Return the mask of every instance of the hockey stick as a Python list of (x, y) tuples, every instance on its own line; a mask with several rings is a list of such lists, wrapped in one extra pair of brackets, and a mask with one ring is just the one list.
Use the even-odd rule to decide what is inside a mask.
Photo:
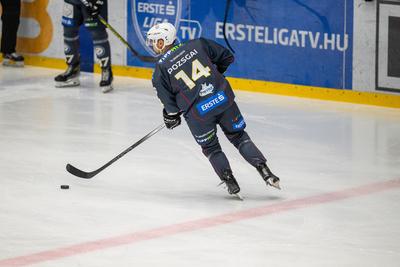
[(134, 56), (138, 57), (141, 61), (154, 63), (155, 62), (158, 60), (156, 57), (140, 55), (117, 31), (100, 15), (98, 15), (98, 18), (102, 24), (106, 27), (112, 32), (113, 32), (116, 37), (129, 48), (129, 49), (133, 54)]
[(110, 161), (98, 169), (94, 171), (90, 172), (86, 172), (79, 169), (69, 164), (66, 165), (66, 170), (73, 175), (74, 175), (81, 178), (88, 179), (92, 178), (93, 177), (99, 173), (119, 159), (123, 156), (142, 143), (161, 130), (165, 127), (165, 124), (161, 124), (138, 141), (128, 148), (122, 152)]
[[(99, 14), (97, 16), (101, 23), (107, 28), (112, 31), (119, 40), (127, 46), (134, 55), (134, 56), (138, 57), (141, 61), (153, 63), (157, 61), (158, 60), (156, 57), (140, 55), (116, 30)], [(90, 4), (87, 0), (80, 0), (80, 1), (83, 5), (87, 7), (91, 5)]]
[(225, 9), (223, 25), (223, 36), (226, 43), (230, 50), (234, 53), (236, 53), (235, 52), (231, 46), (227, 38), (226, 33), (226, 26), (228, 15), (229, 10), (230, 8), (231, 0), (227, 0)]

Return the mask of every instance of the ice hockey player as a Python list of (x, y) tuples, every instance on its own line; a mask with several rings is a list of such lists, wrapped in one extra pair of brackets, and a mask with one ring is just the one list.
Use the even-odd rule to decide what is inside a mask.
[(111, 57), (110, 46), (105, 26), (100, 21), (97, 16), (101, 14), (103, 18), (107, 19), (107, 0), (64, 0), (64, 7), (62, 21), (64, 32), (64, 52), (66, 57), (67, 69), (65, 72), (55, 77), (56, 87), (69, 87), (78, 86), (80, 83), (79, 79), (80, 71), (79, 38), (79, 28), (83, 23), (91, 34), (96, 55), (100, 63), (101, 69), (101, 76), (100, 87), (103, 93), (107, 93), (113, 89), (112, 83), (113, 79), (113, 75), (111, 67)]
[(16, 53), (17, 32), (20, 22), (20, 16), (21, 4), (20, 0), (0, 0), (1, 5), (2, 9), (2, 17), (1, 15), (2, 23), (1, 50), (3, 57), (3, 66), (24, 67), (24, 57)]
[(250, 138), (245, 130), (246, 124), (234, 99), (234, 93), (229, 83), (225, 78), (223, 74), (234, 60), (232, 53), (224, 47), (211, 40), (202, 38), (193, 40), (186, 43), (178, 43), (176, 39), (176, 29), (172, 24), (165, 22), (154, 26), (147, 32), (147, 43), (161, 57), (156, 65), (152, 81), (158, 96), (164, 107), (163, 112), (164, 121), (167, 128), (172, 129), (181, 123), (180, 115), (184, 117), (196, 142), (201, 146), (203, 154), (207, 157), (218, 176), (226, 186), (230, 194), (239, 194), (240, 188), (233, 174), (227, 158), (220, 146), (217, 135), (217, 124), (221, 127), (224, 133), (229, 140), (239, 151), (246, 161), (256, 168), (267, 185), (280, 189), (279, 183), (280, 179), (270, 171), (266, 164), (266, 159)]

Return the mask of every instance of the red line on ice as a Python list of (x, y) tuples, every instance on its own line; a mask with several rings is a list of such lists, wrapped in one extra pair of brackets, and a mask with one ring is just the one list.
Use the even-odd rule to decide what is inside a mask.
[(190, 232), (198, 230), (236, 222), (243, 220), (304, 208), (315, 205), (337, 201), (361, 196), (393, 189), (400, 187), (400, 179), (396, 179), (383, 182), (375, 183), (349, 189), (286, 201), (278, 203), (220, 215), (207, 218), (199, 219), (157, 228), (93, 241), (83, 243), (36, 253), (7, 259), (0, 260), (0, 267), (9, 266), (25, 266), (58, 259), (85, 253), (102, 250), (115, 247), (163, 237), (166, 237), (181, 233)]

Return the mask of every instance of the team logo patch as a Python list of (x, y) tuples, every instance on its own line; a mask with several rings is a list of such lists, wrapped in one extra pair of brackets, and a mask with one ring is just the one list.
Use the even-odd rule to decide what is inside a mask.
[(246, 125), (246, 124), (243, 118), (242, 117), (239, 121), (232, 124), (233, 128), (234, 129), (238, 129), (236, 130), (240, 129), (243, 129)]
[(224, 92), (222, 91), (220, 92), (217, 93), (217, 94), (210, 97), (196, 105), (197, 110), (199, 111), (200, 115), (204, 115), (209, 112), (220, 106), (228, 101), (228, 99)]
[(63, 12), (62, 21), (62, 25), (69, 27), (74, 26), (75, 26), (74, 19), (73, 5), (68, 3), (64, 3)]
[(104, 48), (100, 46), (96, 46), (95, 49), (95, 53), (97, 57), (101, 57), (104, 56), (105, 52), (105, 49)]
[(146, 45), (146, 34), (151, 27), (159, 23), (168, 22), (174, 25), (178, 30), (179, 24), (179, 20), (181, 16), (182, 10), (182, 0), (131, 0), (132, 8), (132, 17), (134, 29), (138, 38), (142, 45), (150, 54), (155, 55), (154, 51)]
[(66, 54), (70, 54), (72, 50), (70, 46), (68, 44), (64, 43), (64, 53)]
[(64, 2), (63, 13), (63, 17), (72, 19), (74, 14), (73, 11), (73, 5), (68, 3)]
[(205, 83), (201, 84), (202, 88), (199, 93), (199, 94), (201, 97), (205, 96), (209, 94), (212, 94), (214, 91), (214, 86), (211, 84), (210, 84)]

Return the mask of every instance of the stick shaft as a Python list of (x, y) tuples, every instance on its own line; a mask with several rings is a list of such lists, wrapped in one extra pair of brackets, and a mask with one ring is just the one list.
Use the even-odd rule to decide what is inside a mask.
[(157, 58), (149, 56), (144, 56), (139, 54), (115, 29), (100, 15), (98, 15), (98, 18), (102, 24), (108, 28), (120, 41), (126, 45), (133, 54), (141, 60), (147, 62), (156, 62), (157, 60)]
[(134, 55), (136, 55), (138, 54), (131, 46), (116, 30), (100, 15), (98, 15), (98, 17), (101, 23), (105, 24), (103, 25), (105, 26), (123, 43), (129, 48)]
[(78, 177), (82, 178), (89, 179), (96, 175), (112, 164), (116, 161), (148, 139), (152, 136), (154, 135), (165, 127), (165, 124), (161, 124), (143, 137), (131, 146), (122, 152), (97, 170), (90, 172), (86, 172), (79, 169), (69, 164), (67, 164), (66, 168), (68, 172)]
[(103, 170), (125, 155), (126, 154), (138, 146), (145, 141), (158, 132), (165, 127), (165, 124), (162, 124), (150, 132), (138, 141), (128, 148), (122, 152), (103, 166), (99, 169), (99, 172)]

